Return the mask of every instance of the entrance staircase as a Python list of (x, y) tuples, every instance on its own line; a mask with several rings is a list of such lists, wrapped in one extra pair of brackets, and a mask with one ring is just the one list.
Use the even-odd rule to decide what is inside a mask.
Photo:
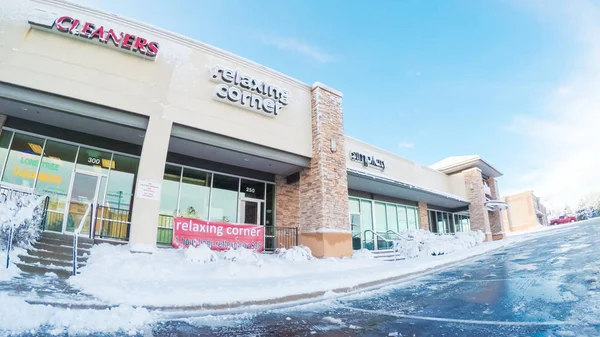
[(380, 250), (372, 250), (371, 253), (373, 254), (374, 258), (386, 261), (394, 261), (405, 260), (405, 257), (397, 252), (393, 249), (382, 249)]
[[(43, 232), (37, 243), (33, 245), (32, 249), (27, 250), (27, 253), (18, 256), (20, 262), (15, 264), (23, 271), (26, 272), (39, 274), (54, 273), (60, 277), (66, 278), (72, 275), (73, 253), (73, 236), (59, 233)], [(90, 254), (90, 250), (95, 240), (81, 236), (78, 239), (78, 248), (77, 253), (78, 267), (84, 266)]]

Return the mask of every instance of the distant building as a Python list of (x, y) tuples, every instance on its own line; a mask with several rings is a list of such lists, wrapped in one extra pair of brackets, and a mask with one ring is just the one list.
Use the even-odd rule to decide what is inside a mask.
[(501, 199), (509, 205), (508, 209), (502, 211), (502, 219), (506, 232), (516, 232), (534, 228), (541, 225), (545, 226), (549, 224), (548, 216), (548, 212), (545, 206), (540, 201), (539, 197), (535, 196), (533, 191), (526, 191), (524, 192), (504, 197)]

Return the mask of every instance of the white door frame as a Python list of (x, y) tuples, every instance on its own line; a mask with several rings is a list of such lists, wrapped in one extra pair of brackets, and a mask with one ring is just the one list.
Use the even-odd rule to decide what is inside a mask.
[(247, 198), (244, 197), (239, 199), (239, 206), (238, 206), (240, 210), (238, 216), (238, 223), (244, 223), (243, 221), (245, 209), (242, 206), (244, 205), (241, 203), (249, 202), (253, 202), (257, 203), (257, 221), (256, 225), (260, 225), (261, 221), (261, 204), (264, 203), (264, 199)]
[[(94, 206), (93, 211), (91, 215), (93, 220), (95, 215), (97, 202), (98, 202), (98, 196), (101, 179), (104, 176), (108, 176), (105, 174), (91, 172), (79, 169), (75, 169), (74, 173), (71, 177), (67, 199), (62, 227), (62, 233), (71, 233), (66, 230), (71, 200), (73, 187), (76, 174), (80, 174), (97, 177), (96, 184), (94, 196), (93, 201)], [(93, 226), (90, 226), (90, 233), (92, 233), (94, 229)], [(78, 224), (74, 224), (74, 228), (75, 230)]]

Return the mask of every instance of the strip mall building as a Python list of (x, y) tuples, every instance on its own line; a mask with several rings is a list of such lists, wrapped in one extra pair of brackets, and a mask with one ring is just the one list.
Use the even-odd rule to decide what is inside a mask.
[(151, 26), (92, 9), (56, 0), (0, 0), (5, 15), (0, 15), (0, 107), (2, 131), (0, 137), (1, 184), (5, 188), (24, 190), (51, 196), (45, 230), (71, 233), (88, 203), (96, 203), (94, 236), (129, 241), (132, 252), (151, 252), (160, 243), (170, 243), (174, 216), (266, 226), (265, 247), (279, 247), (286, 228), (297, 228), (299, 243), (310, 247), (316, 256), (342, 256), (351, 254), (353, 248), (377, 249), (377, 237), (405, 229), (420, 228), (442, 233), (482, 229), (490, 240), (503, 237), (500, 209), (507, 204), (498, 201), (497, 170), (478, 156), (450, 157), (428, 168), (343, 134), (342, 93), (318, 82), (311, 86), (240, 57), (196, 41)]

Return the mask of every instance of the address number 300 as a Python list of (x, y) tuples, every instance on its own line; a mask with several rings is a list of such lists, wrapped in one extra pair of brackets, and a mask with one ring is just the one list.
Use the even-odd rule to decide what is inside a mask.
[(88, 159), (88, 163), (92, 164), (99, 165), (101, 162), (99, 158), (95, 158), (89, 157)]

